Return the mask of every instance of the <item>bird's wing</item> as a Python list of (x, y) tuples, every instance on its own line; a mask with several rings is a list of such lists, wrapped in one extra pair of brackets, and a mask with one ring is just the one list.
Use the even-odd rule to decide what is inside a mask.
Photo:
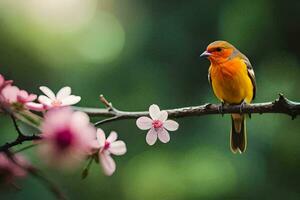
[(211, 81), (210, 71), (211, 67), (209, 67), (208, 74), (208, 81), (211, 87), (212, 87), (212, 79)]
[(256, 94), (256, 85), (255, 74), (252, 66), (249, 60), (245, 55), (241, 54), (241, 56), (247, 67), (248, 76), (249, 76), (253, 85), (253, 96), (252, 101), (255, 98)]

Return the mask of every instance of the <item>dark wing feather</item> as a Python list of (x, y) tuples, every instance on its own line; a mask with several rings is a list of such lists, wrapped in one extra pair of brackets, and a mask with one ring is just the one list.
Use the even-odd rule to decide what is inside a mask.
[(248, 76), (249, 76), (253, 85), (253, 96), (252, 101), (255, 98), (256, 94), (256, 85), (255, 74), (252, 66), (249, 60), (245, 55), (241, 54), (241, 56), (247, 67)]

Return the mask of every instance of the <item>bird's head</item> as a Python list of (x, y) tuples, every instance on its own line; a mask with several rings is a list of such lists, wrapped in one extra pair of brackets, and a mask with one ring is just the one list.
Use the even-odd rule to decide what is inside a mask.
[(208, 58), (211, 62), (222, 62), (228, 60), (228, 59), (236, 49), (234, 46), (229, 43), (225, 41), (216, 41), (211, 43), (210, 43), (207, 48), (200, 56), (200, 57), (204, 57)]

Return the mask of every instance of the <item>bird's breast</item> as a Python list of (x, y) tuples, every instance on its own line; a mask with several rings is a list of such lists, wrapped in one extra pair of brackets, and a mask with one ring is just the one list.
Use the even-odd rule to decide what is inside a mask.
[(249, 95), (247, 90), (251, 90), (251, 81), (248, 76), (246, 67), (245, 63), (238, 60), (231, 60), (233, 61), (228, 61), (224, 63), (218, 64), (212, 64), (210, 68), (210, 75), (211, 77), (213, 90), (218, 99), (225, 102), (232, 104), (237, 104), (244, 100)]

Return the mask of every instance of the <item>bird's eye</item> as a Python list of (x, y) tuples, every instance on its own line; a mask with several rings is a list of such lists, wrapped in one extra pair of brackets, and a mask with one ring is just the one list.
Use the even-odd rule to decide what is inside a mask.
[(218, 52), (222, 51), (222, 48), (219, 47), (214, 50)]

